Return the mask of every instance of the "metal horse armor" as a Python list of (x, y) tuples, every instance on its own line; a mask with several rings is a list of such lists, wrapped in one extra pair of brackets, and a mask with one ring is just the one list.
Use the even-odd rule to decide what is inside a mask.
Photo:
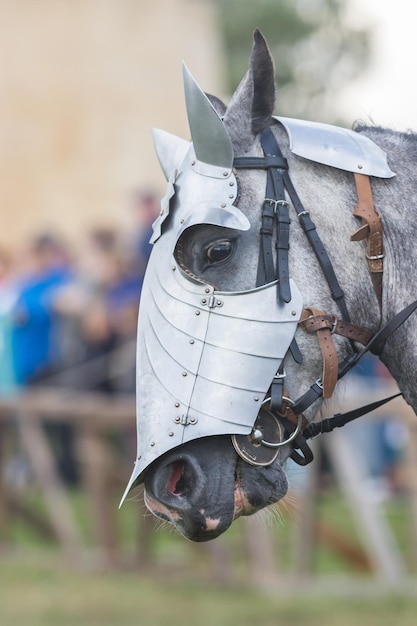
[[(237, 197), (237, 182), (233, 167), (234, 156), (231, 141), (221, 119), (185, 67), (184, 82), (188, 115), (193, 142), (188, 142), (162, 131), (154, 131), (155, 147), (168, 183), (151, 241), (154, 245), (147, 269), (141, 299), (137, 348), (137, 456), (132, 474), (122, 500), (134, 485), (140, 482), (147, 467), (161, 455), (185, 442), (211, 435), (245, 435), (251, 432), (263, 400), (295, 334), (303, 306), (302, 297), (295, 283), (291, 280), (291, 299), (288, 303), (276, 301), (276, 282), (244, 292), (219, 292), (177, 263), (174, 253), (179, 237), (189, 227), (198, 224), (210, 224), (241, 230), (250, 229), (249, 221), (234, 203)], [(387, 163), (385, 153), (368, 138), (352, 131), (328, 125), (277, 117), (289, 135), (291, 151), (298, 156), (347, 171), (387, 178), (394, 176)]]

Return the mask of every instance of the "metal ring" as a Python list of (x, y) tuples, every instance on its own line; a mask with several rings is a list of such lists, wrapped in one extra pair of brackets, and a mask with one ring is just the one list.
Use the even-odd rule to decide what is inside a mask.
[[(301, 413), (297, 417), (297, 424), (296, 428), (287, 439), (281, 442), (275, 443), (268, 442), (264, 440), (261, 441), (261, 445), (270, 448), (278, 448), (288, 444), (294, 440), (298, 435), (301, 431), (303, 417)], [(282, 396), (282, 400), (288, 403), (289, 406), (293, 406), (295, 403), (292, 399), (287, 396)], [(266, 397), (262, 403), (263, 405), (271, 400), (271, 397)]]
[(297, 426), (296, 428), (287, 439), (283, 441), (278, 443), (274, 443), (268, 442), (264, 440), (261, 441), (261, 445), (263, 445), (269, 448), (278, 448), (288, 444), (294, 440), (298, 435), (301, 431), (303, 416), (301, 414), (297, 416)]

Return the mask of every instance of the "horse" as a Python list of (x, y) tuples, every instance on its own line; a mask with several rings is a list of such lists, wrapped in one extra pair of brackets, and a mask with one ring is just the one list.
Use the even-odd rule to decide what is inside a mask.
[(274, 116), (276, 91), (273, 60), (263, 35), (256, 29), (248, 71), (227, 105), (202, 91), (185, 66), (184, 85), (192, 142), (161, 131), (154, 131), (154, 143), (168, 185), (152, 235), (153, 248), (142, 291), (137, 350), (137, 414), (138, 454), (123, 500), (133, 487), (144, 482), (145, 504), (153, 514), (173, 524), (186, 538), (202, 542), (221, 535), (239, 516), (250, 515), (280, 500), (287, 493), (286, 460), (291, 457), (302, 465), (313, 460), (307, 437), (353, 419), (322, 420), (324, 409), (337, 384), (368, 350), (377, 353), (396, 381), (406, 401), (416, 410), (415, 362), (417, 353), (416, 280), (412, 265), (417, 229), (414, 173), (417, 154), (417, 135), (357, 123), (352, 131), (327, 125)]

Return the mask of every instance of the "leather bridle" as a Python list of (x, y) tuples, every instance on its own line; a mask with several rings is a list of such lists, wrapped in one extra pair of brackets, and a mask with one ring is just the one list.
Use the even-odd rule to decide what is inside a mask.
[[(313, 460), (313, 455), (307, 443), (308, 439), (342, 426), (375, 409), (401, 394), (397, 394), (343, 414), (339, 414), (310, 425), (303, 414), (317, 399), (332, 397), (336, 383), (355, 367), (368, 351), (380, 356), (386, 340), (417, 309), (417, 300), (410, 304), (391, 319), (374, 335), (367, 330), (352, 324), (344, 296), (330, 259), (309, 213), (304, 207), (290, 179), (288, 163), (283, 156), (275, 136), (270, 127), (260, 136), (264, 157), (235, 157), (233, 164), (236, 169), (262, 169), (267, 171), (266, 193), (262, 208), (262, 220), (260, 232), (260, 247), (257, 277), (257, 287), (277, 280), (277, 302), (288, 303), (291, 299), (289, 264), (290, 205), (294, 208), (300, 225), (318, 261), (333, 298), (339, 309), (341, 317), (313, 308), (305, 308), (298, 324), (307, 332), (317, 334), (323, 358), (323, 373), (304, 394), (294, 401), (289, 398), (285, 391), (285, 379), (284, 360), (272, 382), (268, 397), (264, 402), (270, 408), (262, 407), (250, 436), (232, 436), (233, 445), (244, 460), (254, 465), (270, 465), (275, 459), (281, 446), (292, 445), (291, 459), (304, 466)], [(369, 176), (354, 173), (358, 202), (352, 215), (362, 219), (361, 227), (350, 237), (352, 241), (366, 240), (366, 256), (379, 306), (382, 306), (383, 237), (381, 220), (374, 206)], [(348, 339), (352, 352), (339, 363), (333, 339), (335, 333)], [(302, 363), (302, 356), (294, 337), (289, 350), (297, 363)], [(276, 252), (274, 265), (273, 243), (274, 235)], [(355, 342), (361, 343), (364, 347), (359, 351)]]

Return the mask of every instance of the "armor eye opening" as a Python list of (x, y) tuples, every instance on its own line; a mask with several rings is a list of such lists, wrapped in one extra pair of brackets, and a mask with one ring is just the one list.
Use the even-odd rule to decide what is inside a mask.
[(209, 245), (206, 250), (206, 258), (210, 264), (216, 264), (224, 262), (230, 257), (233, 251), (233, 245), (231, 241), (226, 239), (222, 239), (214, 242)]

